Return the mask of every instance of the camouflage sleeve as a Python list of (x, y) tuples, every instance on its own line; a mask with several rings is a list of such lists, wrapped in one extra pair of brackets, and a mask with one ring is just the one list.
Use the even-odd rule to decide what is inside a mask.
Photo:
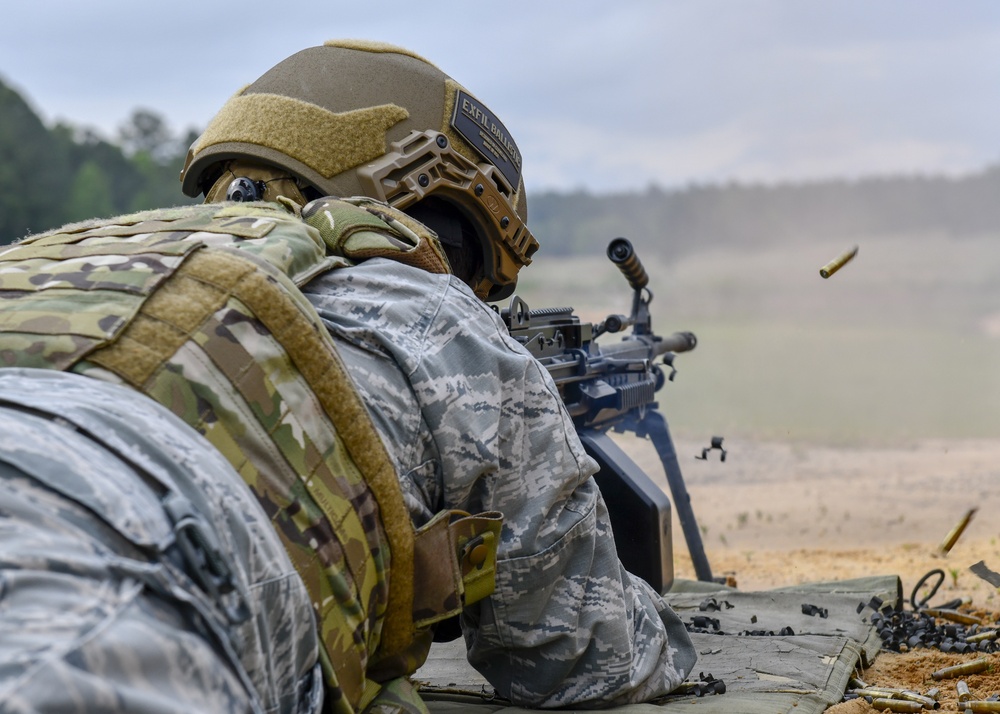
[(506, 520), (498, 555), (496, 593), (466, 611), (463, 619), (469, 659), (503, 695), (520, 705), (595, 707), (648, 700), (673, 690), (693, 667), (695, 654), (681, 622), (648, 585), (624, 571), (617, 557), (604, 502), (592, 477), (597, 465), (586, 455), (548, 373), (510, 337), (494, 313), (453, 277), (435, 276), (384, 261), (369, 261), (361, 266), (323, 277), (307, 290), (335, 338), (348, 346), (343, 354), (404, 477), (404, 489), (427, 509), (502, 510)]
[[(0, 668), (0, 712), (192, 712), (302, 712), (308, 703), (320, 708), (316, 690), (317, 644), (309, 596), (264, 512), (238, 475), (210, 444), (164, 408), (130, 389), (75, 375), (46, 370), (0, 369)], [(178, 545), (181, 530), (197, 529), (199, 543), (216, 541), (219, 558), (231, 577), (213, 593), (198, 577), (204, 562)], [(179, 521), (166, 507), (168, 501), (192, 506)]]

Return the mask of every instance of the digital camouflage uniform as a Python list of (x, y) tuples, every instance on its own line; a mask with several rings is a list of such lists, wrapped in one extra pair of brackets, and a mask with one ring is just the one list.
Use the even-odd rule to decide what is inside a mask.
[[(0, 712), (275, 712), (314, 711), (322, 695), (315, 629), (308, 596), (266, 516), (231, 466), (201, 437), (162, 407), (126, 388), (53, 371), (0, 369)], [(197, 546), (199, 536), (216, 545), (214, 554)], [(194, 544), (192, 557), (185, 557), (184, 543)], [(220, 592), (210, 595), (207, 581)]]
[(585, 453), (547, 371), (510, 337), (494, 311), (453, 275), (433, 275), (395, 262), (373, 259), (351, 268), (324, 274), (303, 288), (336, 341), (399, 470), (410, 515), (419, 524), (443, 508), (502, 511), (504, 517), (493, 596), (464, 610), (463, 627), (470, 661), (505, 696), (519, 704), (538, 706), (597, 706), (645, 701), (673, 690), (690, 672), (696, 656), (683, 624), (649, 585), (624, 571), (618, 559), (604, 502), (592, 477), (597, 465)]
[[(303, 287), (330, 329), (401, 474), (404, 496), (414, 522), (422, 525), (442, 508), (503, 509), (505, 522), (498, 547), (497, 594), (483, 604), (464, 608), (470, 659), (505, 696), (526, 704), (596, 706), (649, 699), (672, 690), (693, 666), (694, 651), (678, 619), (647, 586), (621, 570), (603, 503), (592, 478), (595, 463), (586, 457), (552, 383), (538, 363), (509, 340), (483, 300), (501, 300), (513, 292), (519, 270), (530, 264), (540, 244), (528, 228), (521, 153), (504, 123), (480, 99), (426, 59), (406, 49), (378, 42), (334, 40), (293, 54), (238, 91), (218, 112), (190, 151), (181, 175), (184, 192), (214, 202), (226, 198), (305, 201), (314, 195), (367, 197), (419, 217), (437, 232), (470, 290), (426, 265), (387, 263), (358, 245), (343, 254), (362, 265), (319, 275)], [(339, 245), (340, 209), (311, 202), (301, 213), (331, 247)]]

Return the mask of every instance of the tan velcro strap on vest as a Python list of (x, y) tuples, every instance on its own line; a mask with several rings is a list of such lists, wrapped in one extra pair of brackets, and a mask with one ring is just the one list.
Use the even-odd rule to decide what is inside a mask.
[(463, 605), (470, 605), (492, 594), (495, 588), (496, 553), (499, 544), (503, 517), (500, 512), (492, 511), (482, 513), (455, 521), (449, 527), (453, 545), (460, 556), (460, 563), (464, 588)]
[(191, 255), (164, 286), (144, 304), (143, 309), (118, 341), (91, 356), (93, 362), (115, 373), (140, 390), (157, 369), (189, 338), (192, 331), (233, 296), (252, 308), (259, 319), (285, 348), (297, 367), (310, 384), (378, 501), (382, 523), (389, 541), (392, 560), (389, 591), (380, 649), (387, 656), (409, 649), (416, 633), (413, 624), (413, 580), (406, 565), (411, 561), (414, 538), (412, 524), (400, 491), (396, 474), (381, 443), (376, 449), (364, 438), (372, 428), (368, 414), (342, 364), (336, 369), (327, 343), (320, 336), (316, 324), (311, 323), (286, 293), (290, 287), (281, 286), (283, 275), (268, 276), (252, 260), (233, 251), (201, 249)]
[(417, 531), (414, 546), (414, 603), (413, 618), (416, 628), (424, 628), (460, 613), (463, 607), (490, 595), (494, 591), (496, 555), (503, 515), (498, 512), (487, 512), (473, 516), (460, 511), (441, 511), (427, 524)]

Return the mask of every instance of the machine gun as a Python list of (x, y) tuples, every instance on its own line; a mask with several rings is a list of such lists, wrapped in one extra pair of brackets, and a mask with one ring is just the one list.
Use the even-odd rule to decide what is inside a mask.
[[(643, 578), (662, 594), (673, 582), (673, 564), (670, 501), (664, 493), (612, 440), (607, 431), (632, 432), (642, 438), (650, 438), (660, 458), (698, 579), (713, 580), (666, 420), (658, 409), (655, 393), (674, 377), (673, 354), (694, 349), (698, 340), (689, 332), (678, 332), (664, 338), (653, 332), (649, 307), (653, 294), (648, 288), (648, 277), (629, 240), (617, 238), (609, 244), (607, 255), (623, 274), (634, 292), (631, 315), (613, 314), (597, 325), (580, 321), (571, 308), (530, 309), (523, 299), (513, 295), (509, 306), (500, 313), (510, 333), (550, 372), (586, 450), (601, 466), (595, 477), (608, 507), (619, 556), (627, 570)], [(597, 344), (597, 338), (632, 327), (632, 331), (619, 342)], [(671, 370), (665, 377), (663, 366)]]

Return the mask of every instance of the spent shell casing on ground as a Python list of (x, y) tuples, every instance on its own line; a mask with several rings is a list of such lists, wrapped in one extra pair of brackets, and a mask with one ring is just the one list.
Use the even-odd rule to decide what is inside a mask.
[(964, 680), (961, 680), (956, 683), (956, 689), (958, 700), (962, 702), (972, 699), (972, 696), (969, 688), (967, 684)]
[(856, 676), (852, 676), (849, 680), (848, 686), (853, 689), (858, 689), (867, 688), (868, 684)]
[(965, 641), (969, 643), (974, 643), (986, 640), (996, 640), (999, 634), (997, 630), (988, 630), (986, 631), (980, 632), (973, 635), (966, 636)]
[(941, 690), (935, 687), (928, 690), (925, 694), (928, 697), (936, 701), (940, 698), (940, 694)]
[(872, 706), (876, 709), (897, 712), (919, 712), (923, 710), (923, 705), (918, 702), (896, 699), (881, 698), (872, 700)]
[(974, 674), (986, 671), (991, 668), (990, 660), (984, 658), (980, 658), (965, 663), (943, 668), (931, 673), (931, 677), (935, 680), (964, 676), (970, 674)]
[(858, 251), (858, 246), (856, 245), (825, 265), (819, 271), (822, 278), (826, 279), (834, 274), (855, 257)]
[(948, 534), (939, 546), (939, 553), (943, 555), (949, 552), (962, 534), (978, 509), (974, 507), (968, 510), (952, 530)]
[(968, 700), (961, 705), (965, 707), (966, 711), (979, 712), (1000, 712), (1000, 701), (972, 700)]
[(930, 616), (963, 624), (972, 625), (980, 625), (984, 624), (982, 619), (974, 616), (959, 612), (955, 610), (932, 608), (922, 608), (919, 612)]
[(858, 689), (850, 690), (850, 693), (863, 697), (895, 699), (900, 697), (902, 689), (897, 689), (873, 686), (869, 685), (870, 686)]
[(940, 708), (940, 703), (932, 698), (911, 690), (903, 690), (899, 693), (898, 698), (909, 701), (920, 703), (923, 708), (935, 710)]

